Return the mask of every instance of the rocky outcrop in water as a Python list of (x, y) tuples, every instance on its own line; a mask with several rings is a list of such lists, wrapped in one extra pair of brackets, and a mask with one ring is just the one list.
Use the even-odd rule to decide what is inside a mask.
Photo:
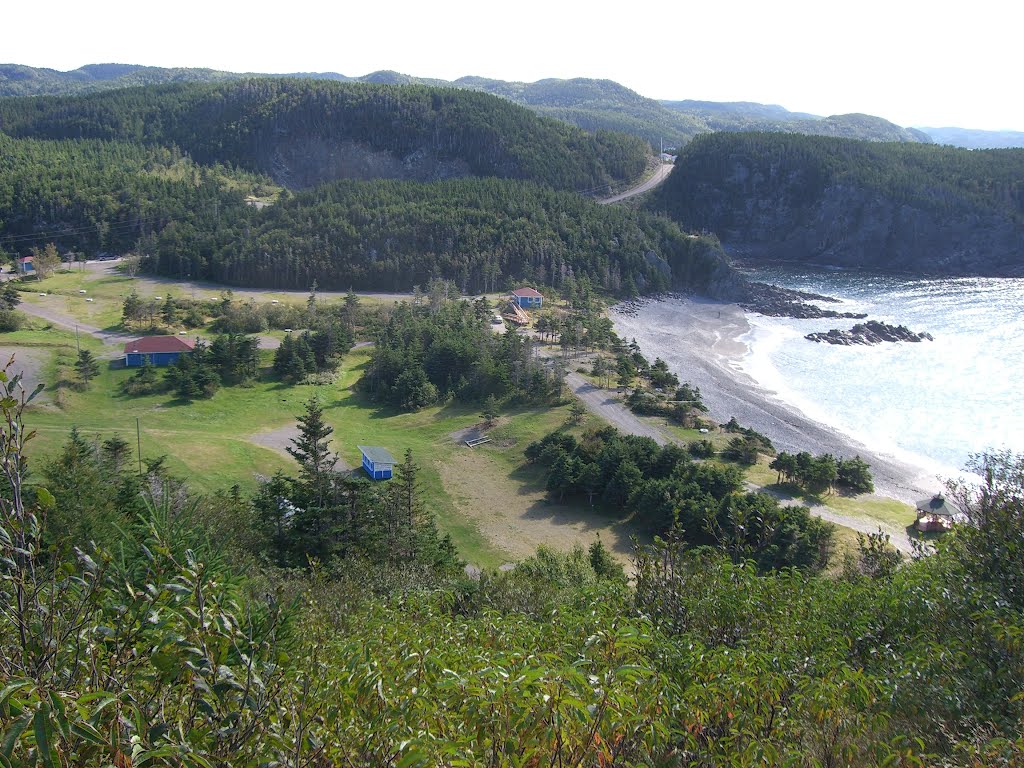
[(787, 289), (772, 285), (756, 282), (748, 282), (745, 297), (738, 302), (742, 308), (768, 316), (804, 319), (839, 318), (862, 319), (867, 315), (860, 313), (841, 312), (823, 308), (807, 302), (814, 301), (830, 303), (839, 303), (838, 299), (823, 295)]
[(855, 326), (848, 331), (833, 329), (826, 332), (820, 332), (808, 334), (804, 337), (810, 341), (849, 346), (854, 345), (873, 345), (885, 342), (920, 342), (926, 340), (933, 341), (933, 337), (927, 332), (915, 333), (903, 325), (895, 326), (877, 321), (869, 321)]

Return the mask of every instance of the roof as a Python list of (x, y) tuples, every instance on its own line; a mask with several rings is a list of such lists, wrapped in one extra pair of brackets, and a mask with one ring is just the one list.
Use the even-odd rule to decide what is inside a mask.
[(195, 341), (177, 336), (148, 336), (128, 342), (125, 346), (125, 353), (141, 353), (145, 354), (160, 353), (189, 352), (194, 349)]
[(954, 516), (954, 511), (942, 494), (937, 494), (930, 498), (919, 501), (916, 506), (918, 513), (953, 518)]
[(531, 288), (519, 288), (512, 291), (512, 295), (523, 298), (542, 298), (542, 294)]
[(357, 446), (363, 455), (375, 464), (396, 464), (395, 459), (386, 448), (375, 446)]

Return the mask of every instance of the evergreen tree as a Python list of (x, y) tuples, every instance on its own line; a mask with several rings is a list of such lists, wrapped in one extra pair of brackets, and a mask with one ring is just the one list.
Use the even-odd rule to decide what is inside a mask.
[(482, 411), (482, 415), (485, 427), (490, 427), (497, 421), (498, 415), (498, 405), (497, 400), (493, 394), (489, 394), (485, 400)]
[(131, 451), (130, 444), (118, 435), (114, 435), (102, 443), (102, 457), (112, 473), (117, 474), (127, 465), (131, 458)]
[(74, 366), (77, 374), (83, 385), (87, 387), (91, 380), (99, 375), (100, 371), (99, 365), (95, 358), (90, 351), (86, 349), (79, 350), (77, 359)]
[(138, 322), (142, 319), (144, 310), (142, 301), (134, 289), (132, 290), (124, 300), (122, 310), (122, 323), (125, 327), (129, 327), (133, 323)]
[(299, 435), (291, 440), (292, 445), (285, 448), (300, 465), (301, 475), (311, 499), (315, 499), (319, 506), (323, 504), (327, 494), (330, 478), (339, 457), (329, 449), (329, 439), (334, 429), (326, 423), (321, 405), (314, 395), (306, 402), (304, 414), (298, 418)]
[(0, 289), (0, 308), (8, 310), (14, 310), (21, 302), (21, 297), (20, 293), (17, 289), (14, 281), (6, 281)]

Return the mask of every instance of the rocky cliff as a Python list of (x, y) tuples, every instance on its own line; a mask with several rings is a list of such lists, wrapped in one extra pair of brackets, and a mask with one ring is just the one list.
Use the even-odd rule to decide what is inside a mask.
[(651, 204), (689, 228), (715, 232), (730, 251), (745, 257), (803, 261), (830, 265), (935, 274), (1024, 275), (1024, 150), (992, 150), (980, 152), (924, 145), (873, 144), (839, 139), (758, 134), (718, 135), (697, 138), (679, 157), (675, 171)]

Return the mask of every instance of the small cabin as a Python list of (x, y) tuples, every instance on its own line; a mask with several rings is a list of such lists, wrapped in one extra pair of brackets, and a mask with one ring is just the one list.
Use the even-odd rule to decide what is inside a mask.
[(917, 518), (915, 524), (916, 529), (923, 532), (936, 531), (946, 531), (950, 529), (954, 521), (954, 510), (942, 494), (937, 494), (930, 498), (922, 500), (917, 503)]
[(377, 446), (357, 446), (362, 455), (362, 466), (372, 480), (382, 480), (391, 479), (393, 475), (393, 468), (396, 462), (394, 458), (387, 449)]
[(542, 295), (534, 289), (524, 287), (512, 291), (511, 298), (512, 302), (521, 308), (526, 309), (537, 309), (542, 307), (543, 299)]
[(125, 367), (142, 367), (147, 359), (154, 366), (168, 366), (176, 363), (182, 354), (190, 354), (194, 351), (195, 341), (177, 336), (149, 336), (128, 342), (125, 346)]
[(30, 275), (35, 274), (34, 260), (33, 256), (25, 256), (17, 259), (17, 269), (20, 274), (25, 275)]

